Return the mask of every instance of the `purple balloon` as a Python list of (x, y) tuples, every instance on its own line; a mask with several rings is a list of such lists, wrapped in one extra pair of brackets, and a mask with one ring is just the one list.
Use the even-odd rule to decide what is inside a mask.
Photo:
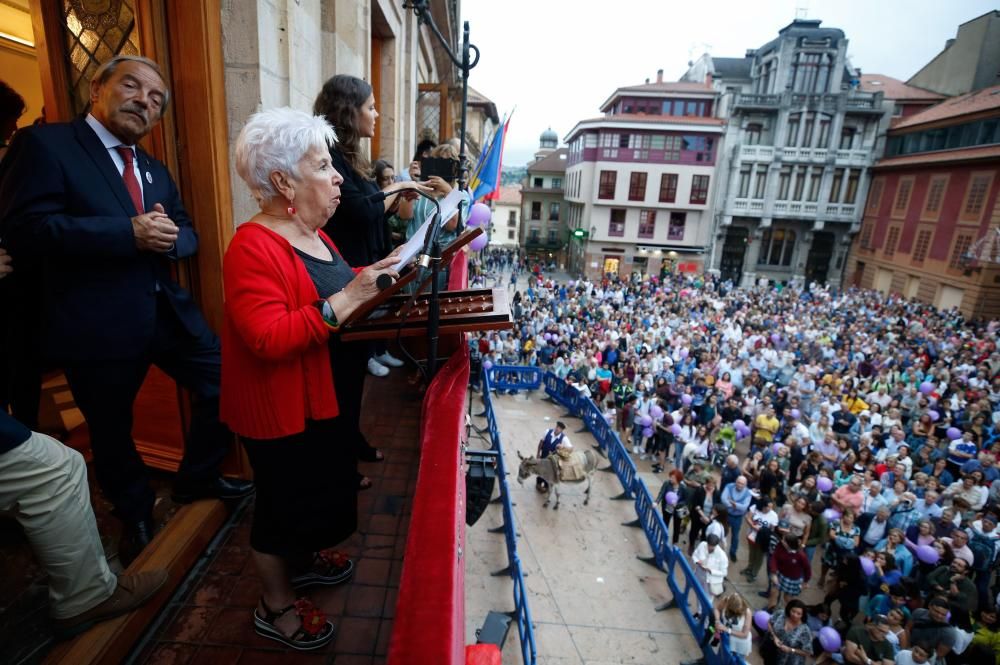
[(822, 513), (828, 522), (838, 521), (842, 516), (840, 512), (833, 508), (828, 508)]
[(833, 653), (839, 651), (841, 647), (841, 638), (838, 632), (834, 628), (827, 626), (820, 629), (819, 634), (819, 641), (823, 649), (829, 653)]
[(488, 371), (489, 370), (493, 367), (493, 363), (489, 360), (488, 359), (483, 362), (483, 368)]
[(685, 394), (681, 396), (681, 401), (684, 406), (690, 406), (692, 402), (692, 399), (691, 395)]
[(747, 427), (746, 423), (741, 419), (737, 419), (733, 424), (735, 429), (739, 430), (743, 429)]
[(662, 418), (663, 414), (663, 410), (657, 405), (650, 406), (650, 414), (653, 419), (658, 420)]
[(643, 437), (650, 437), (653, 435), (654, 431), (651, 427), (645, 427), (642, 432)]
[(675, 435), (676, 436), (680, 436), (682, 432), (682, 427), (678, 424), (673, 424), (670, 429), (671, 433)]
[(467, 226), (487, 226), (493, 213), (488, 206), (483, 203), (475, 203), (472, 207), (466, 222)]
[(675, 505), (678, 501), (679, 498), (677, 493), (674, 491), (668, 491), (665, 495), (665, 500), (668, 505)]
[(933, 546), (924, 544), (917, 547), (916, 553), (917, 557), (922, 563), (933, 564), (937, 563), (940, 557), (939, 553)]
[(946, 432), (947, 438), (951, 441), (962, 438), (962, 431), (955, 427), (949, 427)]
[(795, 419), (799, 419), (801, 416), (800, 410), (796, 409), (792, 409), (790, 413), (791, 417)]
[(484, 232), (471, 240), (468, 245), (472, 251), (479, 251), (486, 247), (488, 243), (488, 238), (486, 233)]
[(934, 384), (930, 382), (924, 382), (920, 384), (919, 389), (922, 394), (927, 395), (933, 392), (934, 388)]
[(817, 479), (817, 486), (820, 491), (825, 493), (830, 491), (833, 487), (832, 481), (828, 478), (824, 476), (819, 476)]
[(780, 442), (776, 442), (772, 444), (772, 452), (776, 455), (777, 455), (781, 446), (785, 445)]
[(761, 630), (767, 630), (771, 616), (767, 611), (762, 609), (754, 613), (753, 618), (754, 625)]
[(686, 348), (681, 348), (679, 352), (679, 356), (683, 359), (687, 358), (689, 354), (689, 350)]
[(865, 575), (872, 575), (875, 571), (875, 565), (873, 560), (867, 557), (861, 557), (859, 560), (862, 569)]
[(643, 426), (648, 428), (652, 423), (652, 417), (649, 415), (643, 415), (640, 419), (640, 421)]
[(773, 333), (770, 335), (770, 339), (773, 343), (777, 343), (780, 339), (780, 335), (777, 333)]
[(551, 333), (547, 332), (545, 334), (544, 332), (543, 338), (545, 341), (549, 341), (553, 338), (552, 337)]

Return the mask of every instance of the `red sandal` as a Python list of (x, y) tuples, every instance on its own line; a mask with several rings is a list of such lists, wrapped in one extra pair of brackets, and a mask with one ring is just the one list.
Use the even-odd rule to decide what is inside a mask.
[(306, 571), (291, 578), (291, 586), (296, 589), (311, 586), (332, 586), (346, 581), (353, 575), (355, 566), (353, 561), (341, 552), (334, 549), (326, 549), (313, 554), (313, 561), (311, 567)]
[[(259, 604), (265, 609), (262, 617), (258, 609), (254, 609), (254, 625), (256, 634), (282, 643), (291, 648), (302, 651), (315, 650), (329, 643), (335, 637), (335, 627), (327, 618), (325, 614), (308, 599), (303, 598), (280, 610), (274, 611), (269, 608), (262, 597)], [(282, 616), (293, 609), (300, 619), (300, 627), (290, 636), (286, 636), (276, 627), (275, 622)]]

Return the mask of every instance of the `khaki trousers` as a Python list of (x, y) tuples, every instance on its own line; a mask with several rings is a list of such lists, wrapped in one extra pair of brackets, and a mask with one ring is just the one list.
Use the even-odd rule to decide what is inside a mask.
[(27, 441), (10, 451), (0, 454), (0, 510), (11, 514), (22, 526), (37, 558), (49, 576), (50, 615), (57, 619), (66, 619), (85, 612), (110, 597), (116, 588), (117, 580), (108, 567), (90, 502), (86, 464), (80, 454), (56, 440), (43, 434), (33, 432)]

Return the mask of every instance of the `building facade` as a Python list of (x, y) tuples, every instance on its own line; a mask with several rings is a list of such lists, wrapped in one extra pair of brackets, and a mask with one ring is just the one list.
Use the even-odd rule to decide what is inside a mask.
[(943, 50), (908, 80), (908, 84), (951, 96), (959, 95), (1000, 84), (1000, 11), (993, 10), (960, 25), (955, 38), (947, 40)]
[(520, 234), (522, 214), (522, 198), (520, 185), (500, 186), (497, 199), (494, 200), (492, 219), (490, 227), (490, 246), (496, 248), (510, 248), (520, 246), (521, 242)]
[(655, 82), (617, 89), (601, 107), (604, 116), (579, 121), (565, 138), (569, 146), (565, 182), (568, 226), (570, 234), (568, 269), (592, 278), (611, 273), (626, 276), (634, 272), (657, 275), (661, 270), (699, 272), (704, 266), (704, 258), (711, 239), (711, 201), (716, 182), (716, 162), (721, 149), (723, 122), (714, 115), (719, 94), (708, 84), (663, 82), (661, 69)]
[(716, 58), (706, 55), (694, 63), (682, 79), (708, 84), (720, 93), (719, 115), (727, 120), (725, 152), (721, 155), (717, 215), (708, 267), (737, 284), (750, 285), (761, 279), (777, 282), (839, 283), (852, 236), (858, 230), (871, 164), (892, 113), (881, 92), (870, 93), (859, 90), (860, 81), (847, 64), (847, 40), (842, 30), (820, 27), (820, 20), (796, 20), (778, 32), (777, 38), (740, 58)]
[(564, 191), (568, 150), (558, 147), (559, 135), (550, 128), (540, 135), (539, 146), (533, 161), (528, 164), (526, 175), (521, 188), (521, 211), (520, 242), (530, 260), (565, 265), (568, 231), (564, 222), (566, 215)]
[(1000, 318), (1000, 243), (997, 239), (1000, 232), (1000, 85), (951, 99), (899, 121), (889, 134), (884, 158), (875, 164), (873, 181), (866, 203), (863, 225), (849, 256), (849, 284), (916, 299), (943, 309), (958, 308), (967, 318)]

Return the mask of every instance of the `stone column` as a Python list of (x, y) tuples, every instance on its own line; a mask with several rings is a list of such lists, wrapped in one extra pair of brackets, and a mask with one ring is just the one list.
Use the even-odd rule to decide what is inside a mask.
[(756, 271), (756, 267), (760, 254), (761, 244), (762, 226), (758, 226), (750, 229), (747, 247), (744, 256), (742, 286), (747, 288), (755, 286), (757, 277)]

